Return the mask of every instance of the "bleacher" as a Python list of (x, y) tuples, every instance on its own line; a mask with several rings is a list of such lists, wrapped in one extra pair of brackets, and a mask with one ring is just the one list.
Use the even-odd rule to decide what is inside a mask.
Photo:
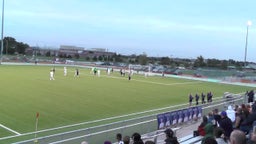
[[(191, 121), (184, 123), (179, 124), (177, 130), (175, 127), (171, 128), (175, 131), (177, 137), (180, 144), (201, 144), (201, 139), (202, 141), (203, 136), (195, 136), (193, 135), (193, 131), (197, 130), (197, 129), (201, 122), (201, 119), (196, 120), (198, 121)], [(236, 95), (238, 94), (234, 95), (233, 95), (232, 99), (230, 99), (226, 100), (223, 96), (223, 99), (219, 100), (209, 105), (205, 105), (203, 108), (204, 112), (203, 111), (203, 115), (205, 115), (210, 111), (211, 111), (216, 108), (219, 108), (220, 112), (222, 109), (226, 109), (226, 106), (232, 104), (239, 104), (244, 103), (243, 97), (240, 95)], [(146, 140), (152, 140), (157, 144), (163, 144), (166, 137), (164, 132), (162, 129), (162, 134), (160, 133), (153, 135), (150, 136), (152, 137), (143, 137), (145, 141)]]

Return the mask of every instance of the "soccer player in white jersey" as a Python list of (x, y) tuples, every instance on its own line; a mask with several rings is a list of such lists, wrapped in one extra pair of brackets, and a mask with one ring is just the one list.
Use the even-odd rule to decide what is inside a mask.
[(67, 76), (67, 69), (68, 68), (64, 67), (64, 76)]
[(97, 72), (97, 76), (100, 77), (100, 70), (98, 68)]
[(111, 69), (109, 68), (107, 68), (107, 74), (110, 75)]
[(52, 69), (50, 72), (50, 80), (55, 80), (54, 77), (54, 73)]

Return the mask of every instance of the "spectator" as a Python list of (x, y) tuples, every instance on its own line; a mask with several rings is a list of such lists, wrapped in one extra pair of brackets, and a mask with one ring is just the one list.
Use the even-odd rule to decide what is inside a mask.
[(252, 113), (255, 113), (256, 111), (256, 102), (255, 100), (251, 107), (252, 111), (251, 109)]
[(126, 144), (130, 144), (130, 137), (129, 136), (125, 136), (123, 139), (123, 143)]
[(214, 133), (213, 129), (214, 130), (213, 124), (211, 123), (207, 123), (205, 127), (204, 126), (205, 132), (206, 133), (202, 140), (202, 144), (207, 144), (206, 141), (206, 139), (210, 138), (214, 138), (213, 131)]
[(226, 111), (228, 119), (229, 117), (231, 121), (234, 122), (235, 122), (235, 112), (232, 107), (233, 106), (229, 105), (227, 110)]
[(151, 141), (146, 141), (145, 144), (155, 144), (155, 142)]
[(173, 130), (172, 130), (169, 128), (164, 131), (166, 135), (165, 144), (179, 144), (179, 143), (176, 136), (174, 136), (174, 134)]
[(141, 138), (141, 135), (139, 133), (135, 133), (132, 135), (133, 143), (134, 144), (144, 144), (144, 143)]
[(203, 121), (202, 122), (198, 127), (198, 134), (201, 136), (205, 136), (205, 129), (204, 128), (208, 122), (208, 118), (205, 116), (203, 116)]
[(212, 137), (207, 138), (204, 142), (204, 143), (201, 144), (218, 144), (216, 140)]
[(214, 109), (213, 111), (213, 115), (214, 119), (215, 120), (213, 124), (215, 128), (216, 127), (219, 126), (219, 123), (221, 119), (221, 115), (220, 117), (218, 109)]
[(253, 123), (256, 119), (256, 113), (250, 113), (241, 124), (240, 126), (240, 130), (241, 130), (246, 133), (250, 133), (248, 132), (252, 129), (252, 125)]
[(251, 113), (252, 111), (251, 105), (249, 104), (246, 105), (247, 110)]
[(250, 136), (250, 138), (247, 142), (247, 144), (256, 144), (256, 133), (254, 132), (252, 132)]
[(244, 104), (241, 105), (242, 112), (245, 116), (246, 119), (249, 115), (250, 113), (250, 112)]
[(236, 112), (236, 116), (235, 121), (234, 128), (239, 129), (240, 129), (240, 126), (243, 121), (244, 121), (245, 117), (245, 115), (243, 113), (241, 108), (238, 108)]
[(245, 133), (239, 130), (235, 130), (231, 133), (230, 138), (230, 144), (246, 144), (246, 138)]
[(218, 144), (227, 144), (227, 143), (222, 136), (223, 136), (224, 132), (222, 128), (218, 127), (216, 128), (215, 128), (214, 132), (215, 138)]
[(122, 134), (118, 133), (116, 136), (117, 142), (117, 144), (124, 144), (122, 140)]
[(215, 121), (214, 117), (213, 112), (209, 112), (208, 115), (208, 122), (209, 122), (213, 124), (215, 123)]
[(111, 141), (105, 141), (104, 144), (112, 144)]
[(235, 106), (234, 110), (237, 111), (239, 107), (240, 106), (236, 105)]
[(220, 127), (224, 130), (224, 135), (226, 139), (229, 139), (230, 135), (233, 130), (233, 125), (231, 120), (227, 117), (227, 113), (224, 111), (222, 111), (221, 114), (221, 119), (219, 123)]

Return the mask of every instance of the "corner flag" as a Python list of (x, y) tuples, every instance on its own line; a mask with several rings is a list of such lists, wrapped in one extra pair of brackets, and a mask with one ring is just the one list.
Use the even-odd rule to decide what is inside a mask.
[(37, 136), (38, 122), (39, 116), (39, 112), (36, 113), (36, 118), (35, 131), (35, 138), (34, 143), (37, 144), (38, 144)]
[(38, 120), (39, 116), (39, 112), (37, 112), (36, 117)]

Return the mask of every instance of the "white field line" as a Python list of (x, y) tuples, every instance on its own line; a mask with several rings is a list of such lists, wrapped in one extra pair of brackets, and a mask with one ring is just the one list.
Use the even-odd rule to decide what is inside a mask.
[[(114, 119), (121, 118), (125, 117), (132, 116), (140, 114), (144, 114), (145, 113), (158, 111), (170, 108), (182, 106), (187, 106), (188, 104), (189, 103), (185, 103), (181, 104), (172, 106), (166, 107), (155, 109), (150, 110), (141, 112), (133, 113), (125, 115), (118, 116), (102, 119), (86, 122), (80, 123), (69, 125), (59, 127), (48, 129), (38, 131), (37, 133), (44, 132), (52, 131), (53, 130), (57, 130), (59, 129), (72, 127), (80, 125), (93, 123), (100, 122), (108, 120), (112, 120)], [(0, 138), (0, 140), (3, 140), (13, 138), (20, 136), (24, 136), (33, 134), (36, 132), (27, 132), (29, 133), (24, 133), (19, 135), (9, 136)], [(218, 97), (216, 98), (212, 98), (216, 100), (218, 99), (222, 99), (222, 97)], [(242, 94), (244, 93), (240, 93), (238, 94)]]
[[(75, 140), (80, 138), (84, 138), (85, 137), (99, 134), (113, 131), (114, 130), (122, 129), (123, 127), (116, 127), (118, 128), (114, 128), (98, 132), (88, 134), (80, 136), (70, 138), (62, 140), (49, 143), (50, 144), (56, 144), (70, 141)], [(134, 126), (145, 123), (151, 122), (156, 120), (157, 119), (152, 119), (147, 121), (136, 123), (137, 124), (132, 124), (125, 126), (125, 127)], [(203, 109), (214, 106), (225, 104), (227, 102), (222, 102), (217, 104), (216, 104), (208, 106), (207, 106), (204, 108)], [(21, 141), (23, 142), (14, 143), (17, 144), (27, 142), (33, 141), (33, 139), (29, 139), (31, 140)], [(219, 97), (215, 99), (220, 99)], [(44, 138), (48, 137), (46, 136), (47, 137), (42, 137)], [(179, 129), (181, 128), (176, 128)], [(159, 130), (162, 131), (164, 130)]]
[[(140, 114), (144, 114), (145, 113), (158, 111), (166, 109), (180, 106), (184, 106), (188, 105), (186, 102), (185, 104), (181, 104), (173, 106), (166, 107), (162, 108), (155, 109), (141, 112), (133, 113), (125, 115), (117, 116), (103, 119), (97, 120), (86, 122), (79, 123), (70, 125), (63, 126), (49, 129), (45, 129), (45, 130), (38, 131), (38, 133), (61, 129), (63, 128), (67, 128), (81, 125), (86, 124), (94, 123), (103, 121), (117, 119), (117, 118), (121, 118), (125, 117), (132, 116)], [(201, 83), (199, 82), (192, 82), (176, 83), (168, 84), (162, 83), (150, 82), (150, 81), (136, 80), (139, 81), (149, 83), (159, 84), (166, 85), (174, 85), (190, 83)], [(103, 75), (100, 76), (105, 77), (106, 77), (118, 79), (128, 79), (126, 78), (118, 77)], [(18, 136), (23, 136), (33, 134), (36, 132), (28, 132), (30, 133), (26, 133), (22, 134), (18, 133)], [(0, 139), (0, 140), (12, 138), (17, 137), (17, 135), (13, 136), (9, 136), (1, 138)], [(95, 75), (89, 74), (84, 74), (82, 75), (93, 76)], [(81, 72), (80, 71), (80, 74), (83, 74)], [(73, 72), (75, 71), (70, 70)], [(218, 99), (220, 98), (215, 98)], [(97, 77), (96, 75), (95, 77)], [(133, 80), (135, 80), (134, 78)], [(215, 99), (214, 97), (213, 99)]]
[[(80, 138), (84, 138), (83, 137), (92, 135), (92, 134), (88, 134), (86, 135), (80, 136), (67, 139), (62, 140), (60, 141), (56, 141), (48, 144), (56, 144), (65, 142), (73, 140)], [(93, 132), (94, 135), (103, 133), (110, 132), (116, 130), (124, 128), (122, 127), (117, 127), (119, 128), (114, 128), (98, 132), (94, 133)], [(141, 124), (147, 123), (157, 120), (155, 119), (151, 119), (153, 120), (149, 120), (147, 121), (141, 122), (134, 124), (127, 125), (127, 127), (130, 127), (135, 126)]]
[[(68, 128), (81, 125), (94, 123), (99, 122), (110, 120), (119, 119), (117, 118), (122, 118), (126, 117), (131, 116), (142, 114), (145, 114), (146, 113), (158, 111), (170, 108), (176, 108), (174, 107), (185, 106), (189, 104), (187, 103), (185, 104), (181, 104), (167, 107), (155, 109), (150, 110), (141, 112), (133, 113), (125, 115), (118, 116), (106, 118), (92, 121), (85, 122), (69, 125), (59, 127), (48, 129), (37, 131), (37, 133), (46, 132), (50, 131), (57, 130), (65, 128)], [(17, 137), (16, 134), (15, 136), (11, 136), (0, 138), (0, 140), (12, 138)], [(36, 133), (34, 132), (28, 132), (30, 133), (25, 133), (18, 136), (21, 136), (30, 135)]]
[(9, 128), (1, 124), (0, 123), (0, 127), (1, 127), (11, 132), (16, 134), (17, 135), (22, 135), (20, 133)]

